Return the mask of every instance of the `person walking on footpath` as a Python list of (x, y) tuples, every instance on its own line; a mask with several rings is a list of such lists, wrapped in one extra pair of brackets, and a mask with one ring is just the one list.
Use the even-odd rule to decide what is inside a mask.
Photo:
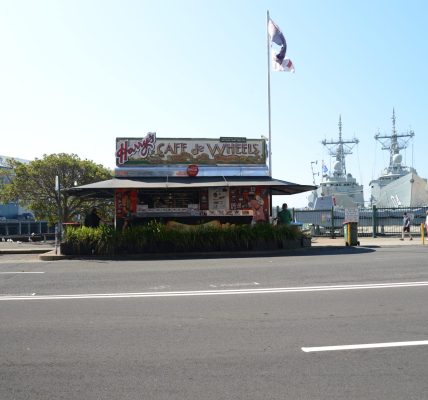
[(399, 239), (404, 241), (405, 233), (408, 233), (409, 237), (409, 240), (413, 240), (410, 231), (410, 217), (406, 214), (408, 213), (404, 213), (403, 216), (403, 222), (402, 233), (402, 237)]
[(290, 224), (292, 221), (292, 216), (287, 204), (285, 202), (282, 206), (282, 210), (279, 212), (278, 213), (278, 220), (279, 224), (283, 224), (286, 225)]
[(428, 209), (426, 212), (425, 227), (426, 237), (428, 237)]

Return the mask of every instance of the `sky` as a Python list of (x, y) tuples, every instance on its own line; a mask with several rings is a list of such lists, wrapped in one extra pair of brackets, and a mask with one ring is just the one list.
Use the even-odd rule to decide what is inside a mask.
[[(268, 116), (266, 10), (284, 34), (288, 44), (287, 55), (295, 65), (295, 73), (271, 72), (271, 120), (272, 174), (274, 178), (302, 184), (319, 183), (322, 160), (329, 168), (331, 160), (321, 140), (337, 140), (339, 115), (342, 120), (342, 135), (344, 139), (358, 138), (359, 142), (346, 159), (346, 168), (365, 188), (365, 200), (369, 198), (369, 184), (389, 162), (389, 155), (374, 138), (375, 133), (391, 134), (391, 111), (395, 108), (397, 132), (403, 133), (413, 129), (416, 135), (402, 155), (405, 164), (415, 167), (420, 176), (428, 178), (427, 147), (428, 113), (428, 2), (421, 0), (281, 0), (274, 1), (208, 0), (0, 0), (0, 155), (30, 160), (54, 153), (70, 153), (114, 169), (115, 137), (143, 137), (149, 132), (156, 132), (158, 137), (191, 138), (218, 138), (223, 135), (256, 138), (268, 135)], [(286, 201), (290, 207), (305, 207), (309, 193), (290, 196), (274, 196), (273, 205)]]

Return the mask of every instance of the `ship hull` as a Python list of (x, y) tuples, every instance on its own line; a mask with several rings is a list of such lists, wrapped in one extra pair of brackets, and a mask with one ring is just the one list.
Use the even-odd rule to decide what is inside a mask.
[(428, 205), (428, 184), (426, 179), (420, 177), (414, 172), (410, 172), (386, 184), (380, 180), (373, 181), (370, 183), (371, 189), (371, 204), (379, 208), (402, 207), (423, 207)]
[(347, 178), (337, 179), (328, 178), (325, 182), (322, 182), (320, 186), (316, 191), (312, 192), (308, 199), (308, 207), (314, 209), (328, 209), (332, 207), (345, 208), (357, 208), (364, 207), (364, 197), (363, 186), (358, 184), (355, 179), (349, 174)]

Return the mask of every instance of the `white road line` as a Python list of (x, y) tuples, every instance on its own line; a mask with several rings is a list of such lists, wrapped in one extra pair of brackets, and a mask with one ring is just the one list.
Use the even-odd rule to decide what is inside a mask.
[(0, 272), (0, 274), (43, 274), (46, 272), (36, 271), (7, 271), (3, 272)]
[(0, 260), (0, 264), (9, 264), (7, 265), (14, 264), (39, 264), (44, 262), (38, 259), (11, 259), (9, 260)]
[(257, 282), (245, 282), (241, 283), (227, 283), (215, 285), (213, 284), (208, 285), (213, 288), (222, 287), (237, 287), (248, 286), (261, 285)]
[(428, 281), (423, 281), (419, 282), (386, 283), (378, 284), (343, 285), (327, 286), (297, 287), (274, 288), (246, 289), (214, 290), (191, 291), (151, 292), (129, 293), (110, 293), (88, 294), (60, 295), (21, 296), (12, 296), (8, 295), (0, 296), (0, 301), (31, 300), (58, 300), (81, 299), (102, 299), (125, 298), (172, 297), (195, 296), (243, 295), (241, 294), (264, 294), (287, 293), (305, 292), (328, 291), (354, 290), (375, 289), (385, 289), (409, 287), (419, 287), (428, 286)]
[(344, 345), (331, 346), (311, 347), (303, 347), (300, 349), (304, 352), (323, 352), (328, 351), (351, 350), (362, 349), (385, 348), (396, 347), (415, 346), (428, 345), (428, 340), (423, 341), (416, 341), (396, 342), (378, 343), (366, 344)]

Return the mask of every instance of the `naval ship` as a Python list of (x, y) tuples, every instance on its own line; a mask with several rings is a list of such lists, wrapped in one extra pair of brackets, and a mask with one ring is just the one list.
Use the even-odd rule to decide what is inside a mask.
[(329, 155), (334, 158), (333, 171), (329, 172), (326, 166), (323, 163), (322, 170), (322, 179), (318, 188), (309, 195), (308, 200), (308, 208), (318, 210), (336, 208), (357, 208), (364, 207), (364, 197), (363, 186), (358, 184), (356, 179), (346, 170), (345, 156), (352, 154), (352, 148), (359, 143), (358, 139), (346, 140), (342, 139), (342, 125), (341, 116), (339, 116), (339, 136), (338, 140), (323, 140), (321, 143), (327, 148)]
[(397, 133), (396, 128), (396, 123), (395, 110), (393, 110), (392, 119), (392, 130), (391, 135), (384, 135), (376, 134), (374, 138), (382, 144), (382, 150), (386, 150), (390, 152), (389, 162), (389, 166), (383, 170), (378, 178), (370, 182), (371, 193), (370, 200), (370, 205), (380, 208), (401, 207), (421, 207), (428, 205), (428, 187), (427, 180), (419, 176), (414, 168), (405, 166), (400, 151), (406, 149), (410, 140), (414, 137), (415, 133), (412, 129), (405, 133)]

